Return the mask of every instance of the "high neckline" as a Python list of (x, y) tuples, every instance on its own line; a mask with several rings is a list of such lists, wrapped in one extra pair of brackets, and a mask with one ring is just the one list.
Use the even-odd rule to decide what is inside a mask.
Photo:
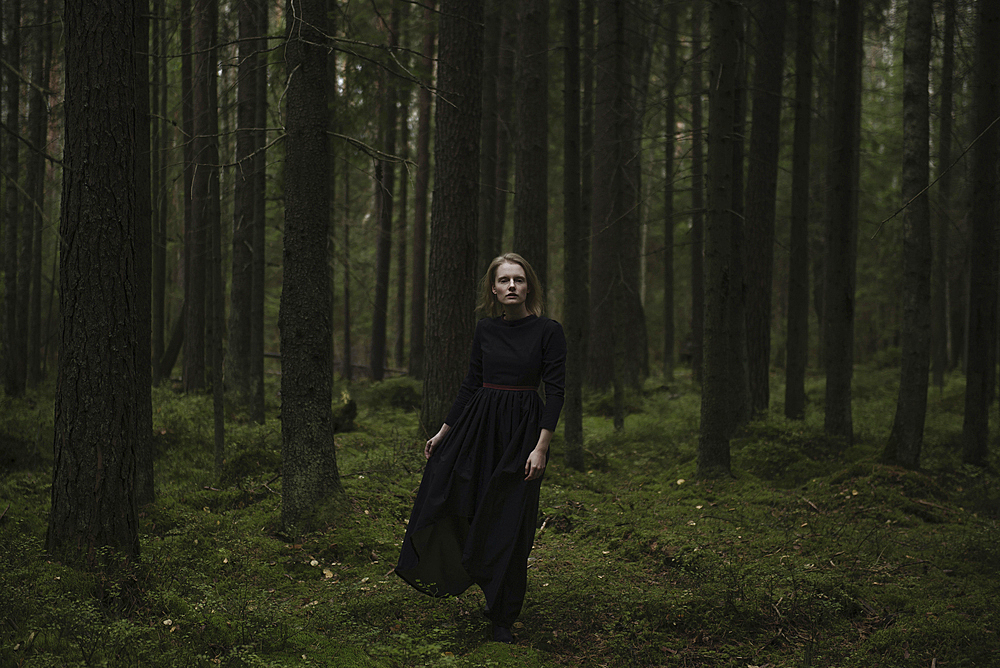
[(499, 320), (501, 324), (511, 327), (519, 326), (539, 317), (530, 313), (526, 316), (515, 320), (508, 320), (505, 316), (501, 316)]

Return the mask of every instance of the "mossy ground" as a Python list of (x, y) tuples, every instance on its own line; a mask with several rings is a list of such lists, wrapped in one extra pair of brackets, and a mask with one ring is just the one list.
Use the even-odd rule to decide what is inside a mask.
[(478, 589), (448, 600), (420, 596), (391, 573), (423, 464), (410, 381), (346, 389), (358, 399), (357, 430), (336, 436), (345, 496), (323, 510), (325, 529), (291, 537), (280, 530), (280, 424), (227, 426), (227, 466), (220, 475), (212, 470), (210, 399), (154, 392), (157, 502), (141, 510), (142, 560), (127, 572), (127, 596), (96, 575), (52, 563), (43, 550), (51, 471), (51, 389), (19, 402), (0, 398), (0, 439), (19, 456), (6, 458), (0, 485), (0, 666), (714, 666), (999, 666), (1000, 502), (994, 471), (962, 467), (960, 460), (962, 381), (931, 392), (922, 471), (909, 471), (877, 463), (895, 410), (895, 372), (875, 369), (856, 373), (854, 444), (848, 449), (822, 435), (822, 378), (810, 382), (811, 411), (802, 423), (772, 415), (744, 430), (732, 443), (734, 480), (696, 479), (698, 400), (695, 388), (683, 379), (666, 388), (655, 382), (631, 399), (625, 432), (613, 431), (605, 397), (590, 397), (585, 427), (588, 470), (579, 473), (562, 465), (559, 433), (543, 487), (537, 536), (530, 563), (528, 600), (510, 647), (489, 642)]

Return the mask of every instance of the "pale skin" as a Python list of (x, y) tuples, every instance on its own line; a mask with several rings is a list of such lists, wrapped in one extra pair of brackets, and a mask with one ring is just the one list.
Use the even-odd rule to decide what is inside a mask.
[[(523, 267), (515, 263), (503, 263), (497, 267), (492, 287), (493, 292), (501, 303), (507, 320), (517, 320), (529, 316), (525, 301), (530, 290)], [(536, 446), (529, 455), (525, 464), (525, 481), (537, 480), (544, 473), (547, 455), (553, 432), (548, 429), (541, 429)], [(425, 457), (429, 458), (451, 427), (446, 423), (425, 443)]]

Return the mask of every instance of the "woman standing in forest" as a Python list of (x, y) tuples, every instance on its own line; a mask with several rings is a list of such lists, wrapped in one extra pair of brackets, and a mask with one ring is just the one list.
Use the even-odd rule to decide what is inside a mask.
[[(510, 630), (523, 605), (527, 582), (527, 559), (533, 543), (541, 479), (546, 465), (549, 446), (563, 404), (566, 346), (561, 324), (542, 316), (543, 298), (535, 272), (523, 257), (510, 252), (493, 259), (483, 280), (479, 311), (487, 316), (477, 323), (468, 374), (442, 427), (425, 445), (427, 464), (403, 542), (395, 572), (419, 591), (437, 597), (462, 594), (473, 583), (480, 585), (486, 597), (485, 615), (493, 621), (492, 636), (496, 642), (514, 642)], [(546, 398), (544, 405), (536, 389), (544, 381)]]

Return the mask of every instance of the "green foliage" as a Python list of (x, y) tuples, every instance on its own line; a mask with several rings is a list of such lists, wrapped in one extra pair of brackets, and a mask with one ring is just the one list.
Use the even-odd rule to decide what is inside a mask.
[[(391, 573), (424, 463), (416, 413), (392, 404), (414, 382), (401, 380), (339, 389), (359, 401), (355, 430), (335, 436), (346, 495), (318, 509), (319, 527), (292, 540), (280, 532), (280, 421), (227, 424), (226, 464), (220, 477), (213, 470), (209, 400), (158, 389), (154, 395), (157, 501), (141, 510), (142, 557), (121, 591), (105, 578), (50, 562), (43, 549), (50, 472), (45, 459), (6, 473), (0, 483), (0, 596), (5, 603), (0, 621), (0, 665), (25, 666), (441, 666), (578, 666), (917, 665), (990, 666), (996, 646), (1000, 503), (992, 471), (964, 467), (958, 453), (964, 383), (954, 378), (930, 396), (923, 471), (882, 466), (877, 459), (894, 410), (893, 370), (861, 369), (856, 373), (856, 441), (849, 450), (822, 435), (822, 379), (810, 378), (807, 388), (813, 408), (801, 423), (768, 414), (742, 431), (732, 443), (735, 480), (703, 481), (695, 478), (699, 414), (698, 389), (685, 378), (632, 395), (625, 431), (616, 432), (609, 417), (590, 411), (585, 417), (587, 469), (579, 472), (562, 466), (557, 433), (542, 493), (526, 606), (514, 629), (515, 646), (491, 644), (478, 588), (456, 598), (432, 599), (414, 592)], [(2, 419), (11, 438), (29, 441), (41, 415), (26, 402)]]

